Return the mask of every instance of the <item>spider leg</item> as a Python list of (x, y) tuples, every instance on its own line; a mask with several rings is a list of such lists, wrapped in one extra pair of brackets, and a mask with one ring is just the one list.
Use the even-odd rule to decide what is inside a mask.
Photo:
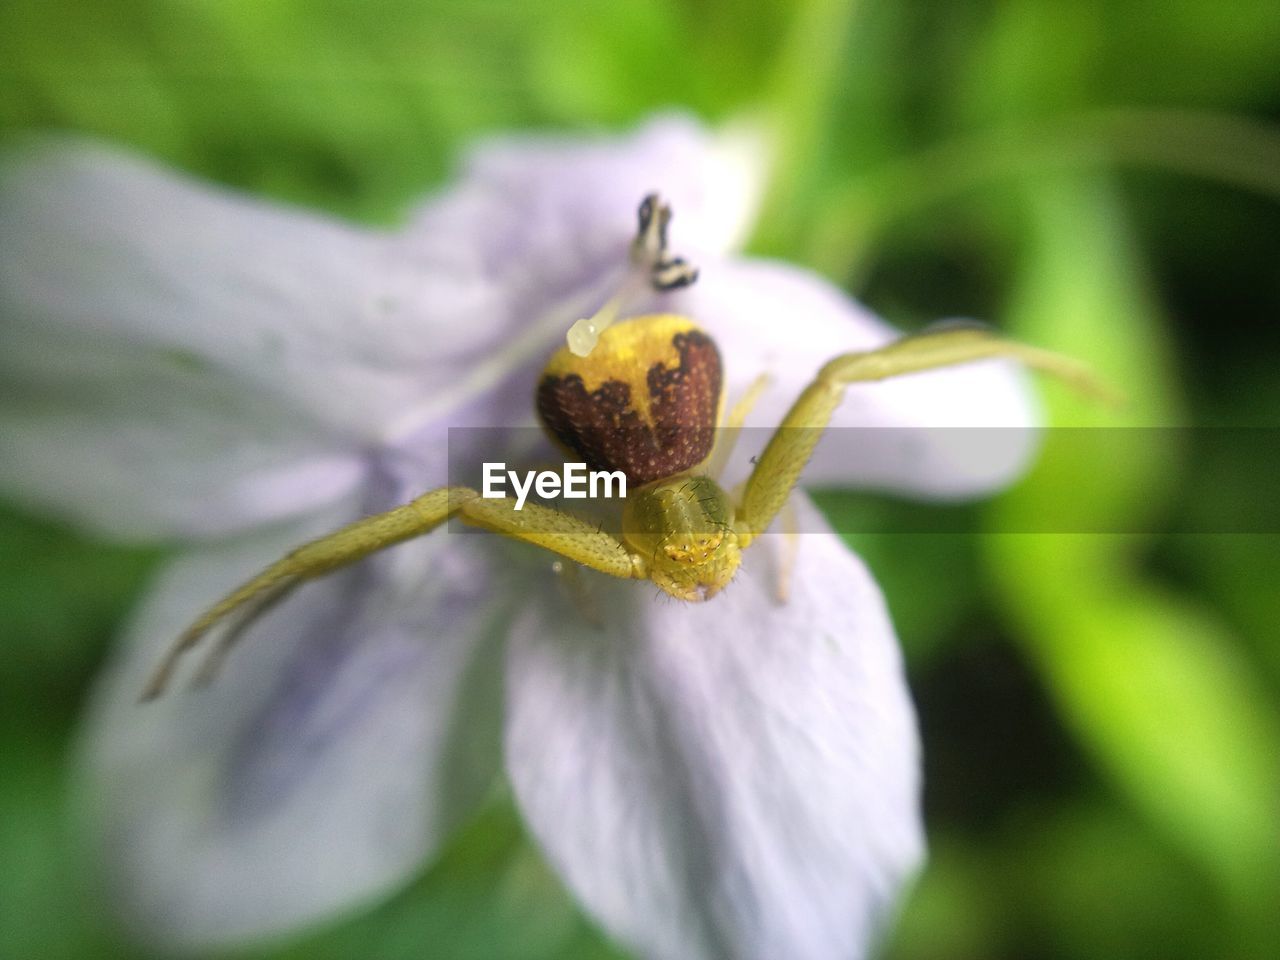
[(143, 701), (154, 699), (164, 692), (181, 657), (199, 644), (205, 635), (230, 618), (235, 618), (221, 644), (213, 653), (206, 669), (215, 671), (221, 659), (247, 627), (270, 606), (303, 581), (318, 577), (355, 562), (377, 551), (431, 531), (461, 509), (466, 502), (479, 496), (478, 492), (462, 487), (436, 489), (400, 507), (356, 521), (332, 533), (297, 548), (230, 592), (206, 610), (175, 642), (154, 670), (141, 695)]
[(224, 624), (225, 629), (214, 640), (214, 645), (206, 655), (191, 683), (193, 689), (206, 687), (215, 680), (232, 649), (237, 645), (252, 624), (286, 599), (303, 581), (298, 578), (284, 580), (260, 594), (229, 617), (231, 622)]
[(714, 479), (719, 479), (730, 459), (746, 418), (754, 407), (760, 396), (769, 385), (771, 378), (766, 374), (760, 374), (750, 385), (744, 394), (734, 403), (727, 417), (717, 433), (715, 444), (705, 466), (705, 473)]
[(1096, 379), (1087, 366), (1064, 356), (1004, 339), (979, 328), (949, 328), (906, 337), (879, 349), (841, 355), (828, 362), (794, 403), (762, 453), (748, 481), (737, 517), (740, 543), (744, 546), (769, 527), (797, 482), (816, 445), (850, 384), (878, 380), (995, 357), (1017, 359), (1028, 367), (1048, 373), (1093, 396), (1114, 401), (1116, 396)]
[(516, 510), (514, 500), (510, 498), (476, 499), (461, 505), (460, 516), (464, 522), (519, 540), (536, 545), (595, 570), (620, 578), (647, 579), (648, 565), (644, 558), (632, 552), (616, 537), (577, 517), (539, 504), (526, 503), (521, 510)]
[(779, 605), (784, 605), (788, 602), (800, 545), (797, 514), (793, 502), (787, 499), (781, 510), (781, 520), (783, 527), (783, 536), (777, 559), (778, 566), (775, 587), (775, 599)]
[(219, 625), (227, 628), (194, 678), (197, 686), (211, 680), (232, 648), (254, 621), (305, 581), (320, 577), (390, 546), (430, 532), (455, 514), (469, 524), (534, 544), (588, 567), (622, 578), (647, 578), (647, 563), (611, 535), (576, 517), (532, 503), (517, 511), (511, 498), (484, 499), (474, 490), (462, 486), (434, 490), (402, 506), (360, 520), (294, 550), (217, 601), (180, 636), (154, 670), (140, 698), (146, 702), (164, 693), (182, 656)]

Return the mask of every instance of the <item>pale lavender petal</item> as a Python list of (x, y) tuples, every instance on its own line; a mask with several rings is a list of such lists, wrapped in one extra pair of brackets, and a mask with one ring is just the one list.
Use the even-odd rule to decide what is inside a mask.
[(49, 334), (6, 344), (0, 412), (0, 491), (30, 507), (56, 513), (90, 530), (128, 540), (216, 535), (307, 514), (352, 493), (367, 469), (357, 447), (333, 443), (332, 436), (298, 412), (267, 401), (220, 373), (181, 357), (133, 356), (127, 348), (96, 346), (91, 340)]
[(138, 937), (167, 950), (231, 943), (287, 931), (382, 896), (422, 869), (441, 842), (484, 796), (496, 771), (500, 737), (501, 653), (506, 592), (479, 538), (436, 533), (306, 586), (249, 630), (211, 688), (199, 691), (176, 689), (155, 703), (137, 704), (144, 679), (168, 644), (207, 602), (297, 541), (338, 520), (329, 519), (190, 553), (171, 565), (137, 617), (125, 648), (102, 681), (85, 726), (83, 790), (106, 868), (106, 890)]
[[(739, 578), (721, 595), (700, 605), (675, 602), (644, 585), (593, 580), (602, 628), (593, 627), (566, 597), (553, 595), (518, 622), (509, 645), (506, 756), (519, 805), (547, 856), (588, 911), (616, 938), (650, 960), (849, 960), (866, 956), (922, 856), (919, 744), (898, 648), (880, 592), (862, 563), (830, 532), (802, 536), (791, 601), (780, 606), (772, 596), (777, 560), (767, 542), (749, 550)], [(820, 529), (823, 521), (800, 495), (803, 528)]]
[(646, 194), (656, 191), (671, 203), (675, 214), (671, 227), (672, 250), (703, 255), (724, 254), (744, 243), (761, 199), (765, 162), (763, 146), (746, 132), (712, 133), (685, 116), (656, 118), (628, 135), (511, 135), (479, 144), (469, 152), (459, 180), (444, 195), (424, 206), (408, 232), (425, 251), (442, 260), (449, 256), (456, 274), (476, 276), (510, 289), (535, 290), (625, 264), (639, 203)]
[[(803, 478), (810, 485), (864, 486), (932, 497), (963, 497), (997, 490), (1021, 474), (1037, 445), (1037, 408), (1023, 373), (1005, 361), (982, 362), (851, 387)], [(823, 364), (839, 353), (876, 348), (902, 335), (816, 275), (772, 261), (718, 260), (705, 263), (697, 285), (655, 300), (646, 307), (686, 313), (708, 328), (720, 345), (726, 367), (730, 402), (743, 393), (752, 380), (763, 372), (773, 381), (747, 422), (748, 430), (725, 477), (735, 483), (749, 473), (749, 457), (759, 453), (772, 430)]]
[(396, 422), (420, 408), (444, 405), (467, 370), (449, 351), (448, 330), (480, 326), (497, 318), (500, 293), (428, 269), (395, 238), (208, 186), (133, 156), (79, 140), (53, 138), (10, 154), (0, 176), (0, 377), (0, 491), (112, 534), (142, 536), (221, 532), (306, 512), (347, 494), (360, 474), (357, 458)]

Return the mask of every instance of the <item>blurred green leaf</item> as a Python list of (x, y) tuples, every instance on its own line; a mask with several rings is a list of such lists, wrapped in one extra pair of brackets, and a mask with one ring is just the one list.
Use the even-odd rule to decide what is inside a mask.
[(1044, 820), (1010, 838), (1009, 858), (1016, 858), (1018, 882), (1008, 885), (1011, 895), (1034, 924), (1042, 923), (1051, 931), (1065, 956), (1163, 959), (1175, 953), (1204, 957), (1230, 955), (1222, 946), (1230, 925), (1210, 886), (1186, 863), (1124, 809), (1089, 802), (1042, 813)]
[(85, 853), (70, 817), (65, 737), (73, 718), (70, 711), (59, 711), (42, 704), (18, 708), (7, 702), (0, 709), (0, 753), (5, 757), (0, 780), (0, 868), (5, 878), (4, 896), (0, 898), (0, 955), (7, 957), (39, 957), (43, 960), (71, 960), (82, 957), (128, 957), (128, 950), (116, 938), (100, 904), (93, 899)]
[(1271, 0), (1234, 0), (1227, 5), (1194, 0), (1166, 0), (1156, 9), (1144, 0), (1094, 0), (1099, 38), (1105, 45), (1095, 96), (1149, 102), (1238, 104), (1242, 106), (1265, 105), (1268, 88), (1275, 78), (1276, 49), (1280, 46), (1280, 19)]
[(55, 960), (100, 956), (128, 957), (126, 946), (119, 942), (89, 879), (92, 867), (72, 810), (76, 801), (72, 781), (73, 730), (80, 714), (82, 697), (114, 629), (152, 565), (155, 552), (106, 547), (88, 542), (60, 527), (0, 508), (0, 653), (0, 872), (6, 879), (4, 896), (0, 896), (0, 957), (38, 956)]
[(1272, 702), (1280, 698), (1280, 638), (1277, 634), (1277, 626), (1280, 622), (1280, 592), (1274, 588), (1280, 583), (1280, 536), (1273, 534), (1204, 534), (1175, 537), (1167, 549), (1177, 553), (1184, 565), (1197, 576), (1196, 584), (1218, 608), (1231, 618), (1232, 624), (1262, 667), (1269, 671)]
[(439, 0), (427, 6), (401, 0), (357, 4), (343, 0), (306, 4), (261, 4), (239, 0), (213, 5), (128, 0), (105, 7), (90, 0), (13, 1), (0, 9), (0, 127), (63, 125), (145, 148), (188, 169), (280, 198), (320, 205), (365, 219), (386, 220), (400, 216), (406, 203), (444, 175), (455, 143), (482, 131), (526, 126), (548, 118), (532, 94), (534, 22), (561, 7), (543, 0), (522, 4)]
[(763, 94), (773, 153), (770, 188), (752, 244), (761, 252), (774, 255), (795, 247), (798, 235), (811, 215), (819, 183), (831, 160), (838, 91), (862, 3), (852, 0), (800, 0), (770, 63), (764, 65), (769, 80)]
[(46, 708), (54, 697), (75, 699), (86, 675), (98, 663), (102, 651), (112, 638), (111, 627), (122, 618), (159, 557), (159, 550), (105, 546), (87, 540), (51, 522), (35, 520), (0, 507), (0, 613), (4, 643), (0, 650), (0, 698), (34, 702)]
[[(1143, 538), (1099, 535), (1004, 536), (988, 536), (985, 549), (1009, 610), (1071, 724), (1115, 780), (1177, 842), (1197, 857), (1244, 910), (1280, 876), (1280, 852), (1275, 843), (1275, 815), (1280, 793), (1280, 721), (1239, 658), (1234, 641), (1211, 613), (1152, 584), (1138, 570)], [(1097, 179), (1043, 179), (1026, 185), (1032, 242), (1010, 313), (1009, 329), (1024, 339), (1086, 358), (1131, 395), (1128, 423), (1177, 422), (1158, 313), (1149, 302), (1123, 226), (1123, 211)], [(1020, 519), (1054, 511), (1066, 495), (1086, 504), (1086, 516), (1122, 529), (1135, 517), (1156, 517), (1175, 469), (1174, 451), (1139, 443), (1134, 457), (1098, 460), (1077, 449), (1055, 456), (1051, 431), (1045, 457), (1029, 479), (1000, 501), (992, 516), (993, 529), (1019, 529)], [(1050, 423), (1115, 424), (1117, 414), (1096, 410), (1056, 389), (1050, 393)]]
[[(124, 0), (106, 7), (88, 0), (14, 0), (0, 7), (0, 130), (51, 126), (68, 127), (138, 146), (187, 169), (278, 198), (321, 206), (361, 219), (390, 222), (448, 171), (458, 144), (483, 132), (560, 124), (628, 123), (659, 107), (677, 107), (724, 115), (760, 87), (761, 65), (723, 45), (728, 36), (765, 52), (776, 27), (790, 16), (785, 4), (769, 6), (746, 18), (726, 4), (707, 3), (696, 12), (668, 2), (612, 0), (569, 5), (553, 1), (387, 0), (265, 4), (240, 0), (198, 6), (169, 0)], [(734, 65), (731, 73), (706, 70), (708, 61)]]
[(700, 71), (687, 48), (687, 26), (677, 5), (660, 0), (646, 4), (592, 0), (572, 7), (562, 6), (532, 36), (531, 78), (535, 92), (549, 116), (561, 123), (581, 123), (584, 119), (616, 123), (629, 121), (654, 104), (695, 102)]
[(993, 123), (977, 131), (883, 160), (830, 186), (808, 234), (797, 243), (803, 260), (833, 275), (855, 275), (872, 249), (889, 241), (904, 222), (927, 219), (931, 227), (950, 212), (946, 206), (964, 200), (988, 217), (992, 212), (989, 194), (1036, 172), (1107, 170), (1121, 165), (1169, 171), (1240, 187), (1280, 201), (1280, 131), (1244, 117), (1182, 110), (1110, 109), (1061, 113), (1037, 120)]
[(998, 878), (991, 875), (993, 864), (989, 851), (978, 849), (951, 833), (939, 837), (936, 829), (930, 847), (928, 865), (908, 899), (889, 944), (887, 954), (891, 960), (980, 960), (1007, 955), (1010, 939), (1008, 926), (1002, 915), (1002, 898)]

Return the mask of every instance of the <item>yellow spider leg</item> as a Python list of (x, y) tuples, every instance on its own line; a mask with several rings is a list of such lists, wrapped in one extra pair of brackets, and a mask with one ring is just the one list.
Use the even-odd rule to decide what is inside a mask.
[(577, 517), (537, 504), (527, 503), (518, 512), (512, 498), (470, 499), (461, 508), (461, 518), (466, 522), (503, 535), (537, 545), (583, 565), (615, 577), (645, 579), (648, 575), (645, 559), (633, 553), (616, 537)]
[(900, 340), (876, 350), (841, 355), (828, 362), (797, 399), (761, 455), (749, 479), (738, 516), (740, 544), (744, 546), (768, 528), (787, 499), (849, 384), (882, 379), (994, 357), (1013, 358), (1032, 368), (1050, 374), (1087, 393), (1113, 402), (1116, 398), (1085, 365), (1058, 354), (1003, 339), (981, 329), (963, 328), (926, 332)]
[(268, 588), (238, 609), (228, 619), (234, 618), (217, 639), (214, 646), (205, 658), (192, 682), (192, 687), (203, 687), (209, 685), (218, 675), (226, 658), (254, 622), (289, 596), (302, 581), (296, 578), (283, 580), (273, 587)]
[(203, 613), (177, 640), (151, 675), (140, 699), (151, 700), (163, 693), (180, 658), (213, 628), (233, 615), (241, 615), (198, 680), (206, 681), (226, 651), (253, 619), (303, 581), (321, 576), (387, 547), (430, 531), (446, 520), (469, 500), (479, 496), (477, 492), (460, 486), (432, 491), (400, 507), (356, 521), (330, 534), (299, 547), (229, 593)]
[(196, 683), (208, 683), (245, 629), (259, 616), (303, 582), (324, 575), (392, 545), (429, 532), (457, 513), (470, 524), (541, 546), (584, 565), (621, 578), (647, 578), (647, 564), (614, 537), (577, 518), (532, 503), (517, 512), (511, 499), (482, 499), (476, 491), (462, 486), (434, 490), (400, 507), (355, 522), (296, 549), (226, 595), (199, 617), (177, 640), (151, 675), (141, 697), (144, 702), (160, 696), (168, 685), (178, 661), (211, 630), (229, 620), (233, 621), (198, 673)]
[(789, 600), (792, 582), (800, 545), (797, 515), (792, 501), (787, 500), (782, 507), (781, 513), (783, 528), (783, 543), (777, 559), (778, 571), (775, 587), (775, 597), (779, 605), (785, 605)]
[(735, 402), (717, 435), (715, 444), (706, 464), (706, 475), (718, 480), (728, 463), (745, 420), (770, 382), (770, 377), (766, 374), (761, 374), (752, 383), (744, 394)]
[(741, 428), (746, 418), (765, 389), (769, 386), (771, 379), (768, 374), (760, 374), (750, 385), (747, 390), (732, 407), (725, 423), (725, 427), (736, 430)]

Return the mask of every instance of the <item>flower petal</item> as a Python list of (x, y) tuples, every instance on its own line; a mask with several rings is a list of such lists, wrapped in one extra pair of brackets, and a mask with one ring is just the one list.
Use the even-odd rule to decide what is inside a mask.
[[(982, 362), (850, 387), (804, 475), (805, 483), (864, 486), (930, 497), (965, 497), (999, 489), (1021, 473), (1037, 445), (1037, 409), (1022, 372), (1003, 360)], [(775, 262), (719, 260), (705, 263), (698, 284), (648, 305), (684, 313), (706, 326), (717, 339), (725, 360), (730, 403), (760, 374), (768, 374), (772, 381), (746, 425), (761, 428), (744, 437), (725, 477), (735, 483), (751, 469), (746, 459), (760, 451), (769, 434), (824, 363), (841, 353), (876, 348), (902, 335), (814, 274)]]
[[(748, 552), (739, 578), (722, 596), (701, 604), (675, 603), (634, 584), (599, 584), (606, 629), (592, 628), (563, 598), (552, 598), (517, 623), (509, 649), (506, 755), (520, 807), (544, 850), (578, 898), (613, 934), (648, 958), (838, 960), (863, 956), (922, 855), (918, 738), (898, 650), (881, 595), (862, 563), (830, 532), (802, 536), (790, 602), (781, 606), (772, 598), (775, 569), (765, 545)], [(822, 520), (805, 500), (804, 529), (821, 529)]]
[(155, 703), (137, 704), (146, 676), (173, 638), (211, 599), (304, 535), (317, 533), (320, 523), (192, 552), (174, 562), (136, 620), (127, 650), (103, 680), (86, 725), (86, 789), (107, 869), (108, 890), (140, 937), (170, 949), (231, 942), (281, 932), (381, 895), (410, 876), (482, 797), (497, 769), (501, 686), (498, 653), (505, 616), (481, 539), (440, 535), (413, 542), (307, 586), (252, 627), (211, 687), (197, 692), (174, 690)]
[(664, 118), (625, 138), (509, 138), (475, 150), (462, 181), (429, 204), (410, 230), (383, 235), (202, 185), (118, 151), (76, 140), (44, 141), (10, 156), (0, 175), (0, 318), (0, 372), (11, 400), (0, 415), (0, 490), (110, 534), (134, 539), (237, 531), (265, 521), (300, 515), (349, 493), (361, 474), (358, 452), (364, 445), (439, 446), (440, 425), (488, 403), (491, 409), (476, 422), (510, 424), (528, 418), (527, 392), (514, 372), (539, 365), (576, 316), (588, 314), (609, 297), (625, 272), (636, 207), (644, 193), (659, 188), (675, 200), (681, 218), (680, 251), (723, 250), (740, 239), (759, 199), (760, 153), (743, 134), (713, 137), (686, 119)]
[(0, 415), (0, 491), (34, 508), (54, 512), (96, 532), (130, 540), (220, 534), (310, 512), (351, 493), (366, 467), (354, 448), (347, 450), (303, 429), (303, 417), (241, 390), (232, 379), (177, 359), (129, 356), (126, 351), (42, 335), (0, 348), (6, 397)]
[(423, 208), (410, 230), (427, 250), (453, 255), (456, 271), (477, 273), (508, 288), (555, 286), (555, 280), (624, 265), (636, 225), (636, 211), (643, 197), (657, 190), (675, 210), (671, 231), (674, 253), (722, 254), (741, 246), (754, 220), (762, 194), (765, 163), (763, 144), (748, 131), (734, 128), (714, 135), (686, 116), (671, 115), (657, 118), (627, 136), (547, 136), (513, 135), (482, 142), (469, 153), (458, 184)]
[(0, 417), (0, 489), (37, 506), (53, 509), (110, 533), (138, 536), (223, 532), (308, 511), (346, 495), (360, 474), (359, 450), (405, 412), (447, 393), (465, 371), (450, 361), (448, 331), (484, 322), (498, 294), (428, 271), (392, 237), (345, 226), (319, 215), (274, 206), (161, 171), (141, 159), (84, 141), (56, 139), (37, 143), (10, 156), (0, 178), (0, 375), (7, 401)]

